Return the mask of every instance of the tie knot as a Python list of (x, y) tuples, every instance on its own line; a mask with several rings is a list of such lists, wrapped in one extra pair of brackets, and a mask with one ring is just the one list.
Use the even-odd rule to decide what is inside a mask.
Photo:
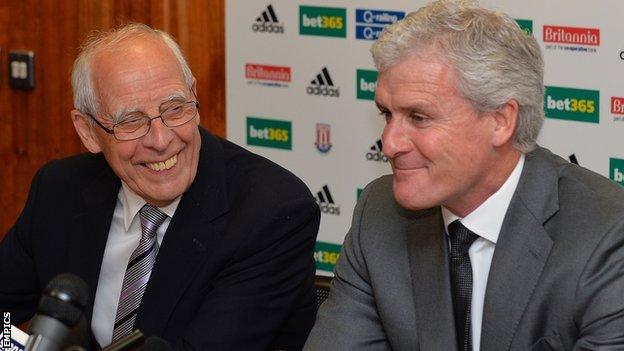
[(468, 250), (472, 244), (478, 237), (478, 235), (474, 233), (464, 226), (458, 219), (450, 223), (448, 228), (451, 246), (451, 257), (458, 257), (465, 256), (468, 252)]
[(157, 208), (147, 204), (141, 208), (139, 212), (142, 230), (143, 238), (151, 238), (155, 236), (158, 228), (159, 228), (168, 216)]

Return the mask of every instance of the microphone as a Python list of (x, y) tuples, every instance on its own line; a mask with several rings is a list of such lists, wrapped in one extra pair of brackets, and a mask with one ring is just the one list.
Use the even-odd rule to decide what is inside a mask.
[(88, 298), (88, 286), (82, 279), (72, 274), (66, 273), (56, 276), (49, 282), (42, 294), (37, 313), (30, 324), (28, 331), (29, 335), (25, 347), (25, 351), (60, 351), (79, 341), (83, 341), (86, 335), (86, 323), (83, 314)]

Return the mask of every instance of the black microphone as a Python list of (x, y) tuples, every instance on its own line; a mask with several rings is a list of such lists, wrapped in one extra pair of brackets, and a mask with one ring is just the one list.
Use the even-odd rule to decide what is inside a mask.
[(86, 336), (86, 323), (83, 312), (87, 304), (89, 293), (87, 284), (80, 278), (72, 274), (66, 273), (56, 276), (49, 282), (42, 294), (37, 313), (30, 324), (28, 331), (30, 335), (25, 346), (25, 351), (59, 351), (78, 341), (83, 341)]

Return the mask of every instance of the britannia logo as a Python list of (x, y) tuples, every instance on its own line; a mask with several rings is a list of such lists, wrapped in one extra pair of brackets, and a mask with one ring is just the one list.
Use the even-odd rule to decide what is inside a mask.
[(568, 27), (564, 26), (543, 25), (543, 39), (546, 49), (552, 49), (577, 52), (596, 52), (596, 48), (600, 46), (600, 29), (594, 28)]
[(312, 95), (316, 95), (334, 97), (339, 97), (340, 95), (339, 88), (335, 86), (326, 66), (316, 76), (313, 80), (311, 80), (309, 85), (306, 89), (307, 94)]
[(321, 190), (317, 192), (316, 199), (322, 213), (333, 215), (340, 215), (340, 206), (336, 205), (329, 189), (328, 185), (324, 185)]
[(256, 84), (268, 86), (288, 87), (287, 83), (291, 82), (291, 67), (264, 65), (247, 63), (245, 67), (245, 76), (248, 80), (248, 84)]
[(611, 113), (614, 117), (614, 121), (618, 121), (619, 122), (624, 121), (624, 97), (611, 97)]
[(368, 161), (383, 162), (388, 162), (388, 160), (386, 156), (382, 153), (383, 146), (382, 145), (382, 141), (383, 140), (379, 139), (369, 148), (369, 150), (366, 154), (366, 158)]
[(278, 18), (271, 4), (269, 4), (263, 12), (256, 18), (255, 23), (252, 24), (252, 29), (254, 32), (282, 34), (284, 33), (284, 28), (283, 24), (279, 23)]
[(316, 140), (315, 145), (319, 152), (324, 153), (329, 152), (332, 146), (330, 139), (330, 125), (328, 124), (316, 123)]

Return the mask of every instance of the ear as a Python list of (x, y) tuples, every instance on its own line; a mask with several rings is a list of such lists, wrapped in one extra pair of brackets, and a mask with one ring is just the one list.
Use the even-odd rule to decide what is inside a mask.
[(192, 91), (197, 98), (197, 92), (196, 85), (197, 81), (194, 77), (193, 79), (193, 82), (191, 87)]
[(72, 122), (83, 144), (90, 152), (95, 153), (101, 152), (101, 148), (93, 127), (92, 123), (87, 119), (91, 118), (81, 112), (75, 109), (71, 111)]
[[(199, 100), (199, 98), (197, 94), (197, 88), (196, 90), (197, 81), (194, 77), (193, 79), (193, 82), (191, 88), (192, 91), (196, 99)], [(200, 123), (200, 114), (199, 112), (195, 118), (195, 121), (198, 126)]]
[(512, 99), (508, 101), (496, 110), (492, 112), (495, 123), (492, 142), (495, 147), (503, 146), (513, 140), (518, 122), (519, 114), (519, 107), (517, 101)]

